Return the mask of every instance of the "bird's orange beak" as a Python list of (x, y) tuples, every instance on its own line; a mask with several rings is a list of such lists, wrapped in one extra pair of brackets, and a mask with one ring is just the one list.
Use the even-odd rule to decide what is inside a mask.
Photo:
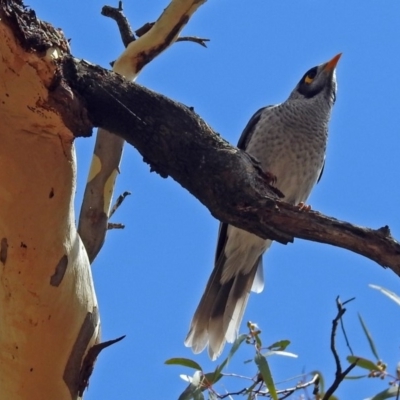
[(335, 56), (329, 61), (326, 64), (324, 68), (324, 70), (330, 71), (334, 69), (335, 69), (336, 66), (342, 54), (343, 53), (340, 53)]

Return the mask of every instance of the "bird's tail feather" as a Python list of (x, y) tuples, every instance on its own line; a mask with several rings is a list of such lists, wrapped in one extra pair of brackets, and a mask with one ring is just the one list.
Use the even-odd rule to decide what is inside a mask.
[(200, 353), (208, 344), (210, 359), (215, 360), (221, 353), (226, 341), (232, 342), (236, 339), (238, 331), (247, 303), (249, 295), (256, 273), (261, 260), (261, 255), (257, 260), (250, 272), (245, 275), (240, 273), (228, 281), (221, 284), (221, 278), (226, 256), (221, 255), (215, 266), (208, 282), (204, 293), (192, 320), (190, 330), (185, 341), (185, 345), (192, 348), (195, 353)]

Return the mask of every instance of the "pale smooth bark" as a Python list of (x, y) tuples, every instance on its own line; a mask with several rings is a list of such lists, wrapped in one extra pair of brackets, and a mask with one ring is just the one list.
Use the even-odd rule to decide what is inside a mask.
[(2, 20), (0, 24), (0, 52), (2, 59), (0, 66), (0, 176), (0, 364), (0, 398), (10, 400), (72, 399), (77, 397), (80, 367), (87, 349), (99, 340), (99, 320), (89, 261), (75, 226), (73, 200), (76, 181), (76, 166), (72, 132), (67, 129), (59, 116), (48, 105), (48, 90), (54, 76), (55, 68), (52, 58), (59, 54), (59, 50), (54, 48), (41, 56), (26, 52), (17, 44), (13, 32)]
[[(91, 165), (79, 219), (79, 233), (85, 245), (90, 261), (93, 261), (101, 249), (105, 240), (110, 214), (111, 204), (124, 146), (125, 141), (119, 136), (114, 135), (103, 128), (99, 128), (97, 134)], [(135, 80), (142, 69), (146, 65), (170, 46), (177, 40), (179, 34), (194, 13), (207, 0), (172, 0), (158, 19), (147, 32), (140, 37), (130, 42), (126, 49), (113, 65), (113, 71), (123, 76), (128, 80)]]

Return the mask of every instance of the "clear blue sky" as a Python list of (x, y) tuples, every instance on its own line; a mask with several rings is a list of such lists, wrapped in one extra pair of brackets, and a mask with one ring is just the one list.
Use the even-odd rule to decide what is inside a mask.
[[(361, 225), (376, 228), (388, 224), (394, 236), (400, 239), (400, 137), (400, 2), (396, 1), (237, 0), (209, 1), (193, 17), (183, 34), (211, 38), (208, 50), (192, 43), (177, 43), (146, 67), (138, 79), (139, 83), (194, 108), (216, 131), (234, 145), (251, 114), (262, 106), (284, 101), (305, 71), (343, 51), (343, 55), (337, 68), (338, 94), (331, 121), (326, 167), (323, 178), (314, 190), (309, 202), (315, 210)], [(126, 334), (126, 339), (100, 355), (85, 399), (175, 399), (186, 385), (178, 376), (193, 371), (163, 364), (170, 357), (193, 357), (183, 344), (191, 318), (212, 268), (218, 223), (202, 205), (170, 178), (166, 180), (152, 173), (134, 148), (126, 147), (116, 194), (129, 190), (132, 194), (112, 220), (126, 224), (126, 230), (110, 232), (93, 269), (102, 320), (103, 339), (108, 340)], [(275, 379), (279, 381), (306, 371), (321, 370), (328, 385), (333, 380), (335, 368), (329, 345), (331, 321), (336, 312), (335, 299), (338, 294), (344, 300), (356, 296), (345, 316), (345, 324), (352, 347), (357, 355), (371, 355), (357, 317), (358, 311), (363, 316), (377, 344), (379, 353), (392, 372), (400, 358), (400, 307), (367, 285), (373, 282), (400, 294), (400, 280), (395, 274), (364, 258), (339, 248), (300, 240), (286, 246), (274, 244), (264, 259), (266, 287), (261, 295), (252, 294), (244, 319), (255, 321), (262, 327), (265, 345), (284, 338), (292, 341), (289, 350), (299, 355), (299, 359), (273, 358), (270, 362)], [(32, 0), (28, 2), (39, 17), (63, 29), (71, 44), (74, 55), (105, 67), (120, 54), (123, 48), (115, 22), (99, 15), (104, 2), (99, 0), (77, 1)], [(157, 18), (167, 4), (167, 0), (125, 1), (125, 11), (135, 29)], [(344, 382), (337, 394), (342, 399), (363, 399), (387, 387), (380, 379)], [(79, 182), (76, 203), (79, 208), (94, 142), (92, 138), (77, 140)], [(244, 348), (227, 371), (252, 375), (255, 371), (252, 365), (241, 363), (252, 355), (250, 348)], [(203, 354), (194, 358), (208, 370), (216, 366)], [(348, 352), (339, 333), (339, 349), (345, 366)], [(247, 382), (227, 382), (227, 390), (247, 386)]]

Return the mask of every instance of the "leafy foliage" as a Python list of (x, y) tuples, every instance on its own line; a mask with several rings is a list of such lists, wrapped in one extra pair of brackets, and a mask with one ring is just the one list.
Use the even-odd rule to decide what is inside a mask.
[[(275, 342), (267, 346), (263, 346), (260, 330), (257, 325), (251, 322), (247, 323), (248, 333), (240, 335), (233, 344), (227, 357), (211, 372), (204, 372), (202, 366), (193, 360), (185, 358), (172, 358), (166, 361), (166, 365), (175, 365), (196, 370), (193, 376), (181, 375), (183, 379), (189, 382), (189, 386), (179, 395), (179, 400), (202, 400), (206, 391), (209, 399), (214, 400), (227, 398), (231, 399), (235, 396), (246, 396), (247, 400), (265, 397), (274, 400), (283, 400), (293, 396), (300, 390), (305, 391), (312, 387), (312, 397), (307, 394), (307, 399), (320, 400), (339, 400), (333, 394), (344, 379), (349, 380), (368, 378), (379, 378), (383, 380), (389, 379), (389, 387), (364, 400), (382, 400), (392, 398), (400, 399), (400, 362), (394, 374), (389, 374), (387, 364), (380, 359), (372, 334), (363, 318), (359, 315), (359, 321), (374, 359), (363, 356), (354, 355), (348, 342), (342, 317), (346, 310), (344, 306), (352, 300), (342, 302), (337, 298), (338, 313), (333, 322), (331, 337), (331, 347), (336, 365), (336, 372), (334, 380), (330, 387), (325, 390), (325, 379), (321, 372), (315, 370), (309, 373), (302, 374), (299, 382), (292, 387), (277, 389), (269, 363), (267, 359), (273, 355), (293, 357), (298, 356), (285, 350), (290, 346), (290, 340), (284, 339)], [(243, 362), (254, 364), (256, 373), (251, 379), (252, 383), (241, 390), (233, 392), (218, 393), (214, 384), (229, 376), (234, 376), (245, 379), (246, 377), (235, 374), (228, 374), (224, 371), (243, 343), (250, 346), (254, 349), (254, 358)], [(341, 362), (335, 347), (335, 338), (339, 320), (342, 327), (342, 331), (351, 354), (346, 359), (349, 365), (343, 372)], [(373, 288), (378, 290), (400, 305), (400, 297), (394, 293), (375, 285), (369, 285)], [(365, 374), (352, 376), (348, 375), (355, 366), (367, 372)]]

